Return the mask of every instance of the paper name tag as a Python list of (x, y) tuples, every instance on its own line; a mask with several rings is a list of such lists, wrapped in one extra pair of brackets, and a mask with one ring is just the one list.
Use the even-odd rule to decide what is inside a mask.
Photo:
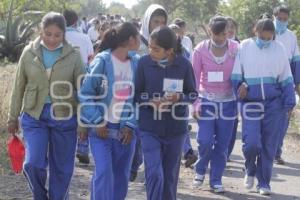
[(165, 78), (163, 84), (163, 91), (166, 92), (179, 92), (179, 93), (183, 92), (183, 80), (175, 79), (171, 79)]
[(224, 81), (223, 72), (208, 72), (208, 82), (222, 82)]

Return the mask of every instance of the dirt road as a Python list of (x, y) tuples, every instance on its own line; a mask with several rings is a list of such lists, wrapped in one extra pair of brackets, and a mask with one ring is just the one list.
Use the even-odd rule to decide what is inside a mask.
[[(194, 173), (192, 169), (181, 167), (180, 178), (178, 188), (178, 200), (194, 200), (198, 199), (209, 200), (215, 199), (238, 200), (266, 199), (287, 200), (300, 200), (300, 136), (291, 134), (286, 138), (284, 150), (284, 155), (283, 155), (287, 162), (285, 166), (274, 165), (273, 177), (271, 185), (274, 194), (269, 197), (263, 197), (255, 192), (255, 189), (248, 191), (243, 188), (243, 157), (241, 151), (241, 139), (239, 133), (232, 157), (233, 162), (229, 162), (223, 179), (223, 183), (226, 190), (226, 193), (222, 195), (216, 195), (209, 191), (208, 181), (205, 182), (203, 189), (199, 190), (193, 189), (191, 185)], [(31, 199), (31, 195), (23, 176), (7, 175), (2, 175), (0, 178), (0, 200), (18, 200)], [(93, 165), (87, 166), (83, 166), (76, 163), (76, 167), (71, 186), (70, 193), (70, 200), (84, 200), (89, 199), (89, 186), (91, 174), (93, 169)], [(130, 184), (127, 200), (142, 200), (146, 199), (145, 194), (145, 189), (142, 174), (143, 170), (142, 168), (136, 182)], [(196, 149), (195, 132), (196, 126), (194, 123), (193, 128), (194, 131), (191, 136), (194, 148)]]

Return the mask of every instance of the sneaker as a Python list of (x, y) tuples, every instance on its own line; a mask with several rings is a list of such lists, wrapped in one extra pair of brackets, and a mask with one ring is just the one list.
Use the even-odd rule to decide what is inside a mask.
[(276, 158), (275, 159), (275, 163), (279, 165), (285, 165), (285, 161), (280, 157)]
[(251, 176), (245, 175), (244, 180), (244, 185), (246, 189), (252, 189), (254, 185), (254, 176)]
[(136, 171), (132, 171), (130, 174), (130, 182), (134, 182), (136, 180), (137, 176), (138, 173)]
[(90, 162), (89, 156), (87, 155), (85, 155), (77, 153), (76, 155), (77, 159), (78, 157), (79, 163), (85, 164), (89, 164)]
[(201, 187), (203, 184), (205, 177), (205, 175), (196, 174), (193, 181), (193, 186), (196, 187)]
[(197, 160), (198, 159), (196, 155), (192, 154), (191, 154), (187, 155), (187, 156), (186, 160), (184, 164), (186, 168), (188, 168), (192, 166)]
[(224, 193), (225, 191), (223, 185), (215, 185), (210, 188), (216, 193)]
[(262, 195), (271, 195), (272, 191), (271, 193), (271, 189), (262, 187), (260, 188), (259, 189), (259, 194)]

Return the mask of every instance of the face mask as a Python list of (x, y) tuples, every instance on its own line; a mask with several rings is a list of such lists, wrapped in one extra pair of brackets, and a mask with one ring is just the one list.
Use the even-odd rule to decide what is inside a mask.
[(128, 51), (128, 56), (131, 57), (135, 56), (137, 53), (137, 51), (131, 50), (132, 51)]
[(236, 36), (234, 35), (230, 38), (228, 39), (235, 40)]
[(274, 26), (275, 24), (275, 29), (277, 34), (283, 34), (287, 29), (288, 24), (287, 20), (286, 22), (283, 22), (277, 19), (275, 19)]
[(257, 46), (261, 49), (266, 48), (268, 48), (270, 45), (272, 41), (273, 40), (264, 40), (260, 38), (257, 38), (256, 41)]
[(62, 42), (54, 49), (49, 49), (46, 45), (42, 39), (40, 44), (47, 49), (51, 51), (54, 51), (63, 47), (63, 43)]
[(163, 59), (158, 61), (158, 65), (164, 68), (169, 64), (167, 63), (169, 63), (167, 58)]
[(216, 48), (220, 48), (220, 49), (225, 47), (227, 44), (227, 40), (222, 44), (218, 45), (220, 44), (216, 44), (211, 38), (211, 42), (212, 46)]

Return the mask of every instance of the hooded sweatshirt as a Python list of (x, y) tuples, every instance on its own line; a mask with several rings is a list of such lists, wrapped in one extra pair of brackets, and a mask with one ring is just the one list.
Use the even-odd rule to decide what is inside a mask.
[[(156, 4), (151, 4), (146, 11), (144, 16), (142, 20), (142, 24), (140, 32), (141, 36), (148, 42), (149, 41), (150, 33), (149, 28), (150, 22), (152, 15), (156, 10), (160, 9), (164, 11), (165, 11), (167, 17), (167, 13), (165, 9), (160, 5)], [(148, 45), (146, 45), (142, 40), (141, 43), (140, 47), (138, 51), (138, 54), (141, 56), (145, 55), (149, 53), (148, 49)]]

